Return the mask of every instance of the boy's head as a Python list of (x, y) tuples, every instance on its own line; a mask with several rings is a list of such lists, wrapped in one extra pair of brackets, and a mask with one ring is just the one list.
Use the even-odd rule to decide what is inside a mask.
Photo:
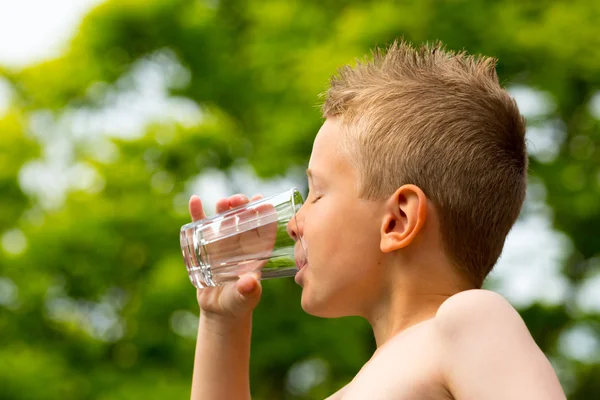
[[(527, 175), (527, 154), (524, 136), (525, 124), (514, 101), (499, 85), (493, 59), (472, 57), (462, 53), (456, 54), (446, 51), (439, 45), (414, 49), (405, 43), (394, 43), (386, 52), (376, 51), (371, 60), (360, 63), (354, 68), (344, 67), (332, 80), (323, 105), (323, 114), (327, 121), (317, 137), (311, 158), (311, 164), (338, 156), (350, 165), (348, 185), (353, 186), (357, 197), (365, 216), (345, 215), (349, 219), (354, 219), (359, 226), (353, 224), (334, 227), (339, 236), (344, 236), (344, 229), (358, 230), (354, 236), (345, 238), (346, 246), (362, 246), (360, 250), (366, 258), (371, 250), (366, 248), (367, 234), (378, 238), (370, 244), (380, 250), (381, 230), (369, 232), (367, 219), (373, 217), (366, 204), (383, 204), (392, 196), (398, 196), (398, 189), (410, 185), (419, 188), (434, 209), (438, 221), (441, 246), (454, 268), (474, 287), (479, 287), (498, 259), (507, 234), (518, 216), (525, 196)], [(308, 219), (314, 207), (311, 203), (319, 193), (312, 193), (305, 214)], [(339, 170), (336, 180), (345, 181)], [(310, 264), (312, 250), (309, 243), (308, 250)], [(320, 240), (336, 240), (333, 236)]]

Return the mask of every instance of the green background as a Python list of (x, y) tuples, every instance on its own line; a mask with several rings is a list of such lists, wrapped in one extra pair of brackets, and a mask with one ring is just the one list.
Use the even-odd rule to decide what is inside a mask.
[[(321, 123), (318, 97), (337, 68), (400, 36), (414, 43), (441, 40), (450, 48), (499, 57), (498, 72), (503, 84), (530, 95), (538, 108), (527, 115), (531, 134), (531, 199), (522, 217), (543, 214), (563, 240), (556, 259), (563, 290), (558, 301), (537, 300), (516, 304), (536, 340), (550, 358), (570, 399), (597, 399), (600, 392), (600, 304), (591, 295), (600, 290), (600, 34), (600, 3), (585, 0), (524, 2), (513, 0), (336, 1), (124, 0), (103, 3), (86, 16), (72, 41), (59, 57), (19, 69), (0, 66), (0, 75), (11, 86), (11, 102), (0, 121), (0, 399), (140, 399), (187, 398), (189, 394), (198, 311), (193, 288), (187, 278), (178, 246), (178, 228), (188, 221), (186, 202), (194, 191), (213, 201), (217, 193), (254, 189), (275, 190), (293, 184), (306, 191), (302, 170), (307, 164), (313, 138)], [(351, 380), (375, 348), (369, 326), (361, 319), (322, 320), (302, 313), (299, 303), (300, 290), (291, 279), (264, 282), (264, 298), (255, 313), (251, 363), (252, 394), (254, 399), (320, 399)], [(136, 118), (131, 99), (149, 97), (148, 87), (162, 93), (169, 102), (137, 127), (127, 126), (128, 117)], [(555, 289), (539, 281), (536, 289), (552, 294)], [(514, 274), (529, 268), (529, 261), (523, 259)], [(542, 254), (557, 250), (541, 246), (532, 251)], [(51, 162), (60, 164), (59, 174), (46, 165)], [(488, 287), (502, 287), (493, 276)]]

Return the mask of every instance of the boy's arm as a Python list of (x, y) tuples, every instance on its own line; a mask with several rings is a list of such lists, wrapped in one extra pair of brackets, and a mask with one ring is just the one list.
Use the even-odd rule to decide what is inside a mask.
[[(256, 275), (246, 273), (237, 281), (217, 287), (210, 287), (197, 290), (198, 303), (201, 308), (195, 356), (191, 396), (192, 400), (198, 399), (207, 400), (250, 400), (249, 375), (249, 366), (252, 312), (260, 300), (261, 286)], [(219, 213), (250, 202), (248, 198), (240, 195), (217, 201), (216, 211)], [(201, 201), (197, 196), (192, 196), (189, 206), (190, 214), (194, 221), (206, 218)]]
[(229, 321), (225, 321), (218, 318), (207, 317), (201, 312), (195, 355), (191, 398), (212, 400), (227, 399), (250, 399), (249, 372), (250, 343), (251, 331), (251, 313), (246, 317)]
[(513, 307), (500, 295), (484, 290), (472, 290), (457, 294), (448, 299), (439, 309), (436, 316), (436, 328), (443, 354), (442, 359), (446, 385), (455, 399), (493, 399), (562, 400), (566, 398), (551, 364), (534, 341), (522, 319)]

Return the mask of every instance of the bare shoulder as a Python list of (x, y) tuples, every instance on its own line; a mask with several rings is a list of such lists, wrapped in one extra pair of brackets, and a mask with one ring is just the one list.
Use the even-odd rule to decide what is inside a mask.
[(347, 386), (345, 386), (343, 387), (333, 394), (325, 399), (326, 400), (340, 400), (342, 399), (347, 388)]
[(438, 340), (446, 385), (450, 393), (456, 398), (515, 399), (553, 399), (561, 400), (565, 399), (564, 393), (550, 363), (533, 339), (519, 313), (499, 294), (484, 290), (469, 290), (450, 297), (439, 307), (435, 319), (435, 329)]
[(475, 289), (458, 293), (448, 298), (439, 308), (436, 315), (437, 326), (442, 329), (453, 331), (457, 329), (474, 329), (480, 326), (495, 320), (501, 320), (504, 326), (511, 327), (515, 329), (526, 329), (521, 317), (511, 304), (501, 295), (492, 291)]
[(424, 399), (448, 399), (447, 391), (443, 383), (441, 373), (439, 347), (436, 339), (433, 319), (429, 319), (413, 325), (389, 338), (384, 345), (379, 347), (377, 351), (342, 392), (334, 394), (331, 399), (357, 400)]
[(541, 353), (523, 320), (515, 308), (502, 295), (486, 290), (468, 290), (454, 295), (447, 299), (439, 308), (436, 314), (434, 328), (442, 346), (449, 352), (462, 353), (480, 352), (485, 349), (493, 351), (506, 351), (518, 349), (523, 350), (527, 349), (527, 353)]

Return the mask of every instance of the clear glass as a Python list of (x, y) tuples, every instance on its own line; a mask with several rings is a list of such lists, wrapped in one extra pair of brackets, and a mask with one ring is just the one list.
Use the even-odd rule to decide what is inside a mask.
[(184, 225), (180, 232), (180, 245), (190, 280), (195, 287), (200, 288), (222, 285), (227, 282), (237, 280), (241, 274), (254, 271), (259, 273), (260, 279), (295, 276), (297, 270), (294, 251), (299, 259), (304, 259), (304, 248), (300, 240), (297, 246), (294, 240), (289, 235), (287, 229), (289, 223), (296, 224), (296, 213), (304, 203), (302, 197), (296, 187), (285, 192), (258, 200), (211, 217)]

